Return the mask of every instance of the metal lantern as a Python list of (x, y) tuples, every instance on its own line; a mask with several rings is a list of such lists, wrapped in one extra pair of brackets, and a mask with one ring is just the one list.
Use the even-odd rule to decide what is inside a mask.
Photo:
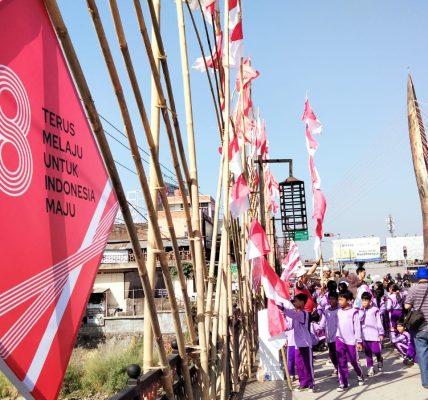
[(283, 232), (288, 232), (305, 231), (308, 229), (307, 222), (306, 201), (304, 185), (304, 182), (297, 179), (291, 176), (279, 184), (280, 190), (280, 204), (282, 228)]

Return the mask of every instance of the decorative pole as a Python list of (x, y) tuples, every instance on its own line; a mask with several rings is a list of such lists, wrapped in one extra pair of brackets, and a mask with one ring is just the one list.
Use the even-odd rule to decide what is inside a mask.
[[(148, 372), (153, 365), (153, 336), (150, 328), (152, 323), (147, 311), (147, 302), (145, 299), (144, 306), (144, 333), (143, 356), (143, 368), (144, 372)], [(151, 81), (151, 129), (155, 146), (155, 151), (159, 156), (160, 111), (159, 104), (159, 96), (152, 76)], [(153, 227), (149, 220), (148, 227), (147, 270), (152, 287), (154, 287), (155, 280), (157, 255), (151, 250), (156, 248)], [(159, 183), (156, 176), (156, 172), (154, 163), (154, 159), (150, 156), (149, 178), (150, 176), (150, 191), (153, 204), (156, 212), (158, 211), (158, 207)], [(159, 70), (160, 61), (158, 48), (152, 31), (152, 47), (156, 62), (156, 68)], [(160, 0), (155, 0), (154, 4), (156, 11), (158, 21), (160, 21)]]
[(408, 109), (408, 119), (410, 142), (415, 175), (420, 199), (422, 215), (423, 227), (424, 253), (424, 263), (428, 263), (428, 171), (428, 148), (426, 134), (417, 99), (411, 75), (409, 73), (407, 85)]
[(204, 253), (202, 243), (202, 237), (200, 225), (198, 181), (196, 151), (194, 133), (193, 118), (191, 94), (185, 28), (182, 5), (182, 1), (176, 1), (177, 16), (180, 44), (180, 51), (182, 67), (182, 78), (183, 82), (185, 106), (187, 129), (187, 135), (190, 167), (192, 217), (193, 235), (195, 250), (196, 277), (197, 293), (197, 318), (201, 368), (202, 386), (202, 393), (203, 399), (208, 399), (209, 393), (209, 374), (207, 341), (207, 337), (205, 329), (205, 315), (204, 292), (205, 288), (204, 279), (205, 261), (203, 257)]

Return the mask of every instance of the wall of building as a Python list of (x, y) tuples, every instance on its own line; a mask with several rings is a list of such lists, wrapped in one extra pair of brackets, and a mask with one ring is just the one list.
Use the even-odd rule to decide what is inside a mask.
[(107, 304), (112, 306), (117, 303), (117, 307), (122, 308), (124, 311), (126, 308), (126, 301), (124, 297), (125, 285), (123, 272), (116, 272), (114, 273), (98, 273), (95, 280), (94, 284), (94, 288), (99, 289), (110, 289), (110, 293), (108, 293)]
[[(140, 334), (144, 332), (144, 317), (139, 316), (137, 317), (128, 316), (128, 317), (104, 317), (100, 326), (82, 326), (81, 333), (92, 334), (90, 333), (115, 334), (138, 333)], [(158, 311), (157, 314), (159, 321), (161, 332), (165, 334), (170, 334), (175, 332), (174, 325), (171, 313), (167, 311)], [(186, 323), (185, 312), (179, 312), (181, 324), (184, 333), (188, 331)]]

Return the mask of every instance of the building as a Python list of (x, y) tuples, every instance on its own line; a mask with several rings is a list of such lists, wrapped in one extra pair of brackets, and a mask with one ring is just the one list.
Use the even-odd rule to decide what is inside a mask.
[[(124, 224), (114, 224), (108, 240), (94, 284), (87, 310), (87, 321), (96, 321), (97, 315), (102, 315), (106, 317), (121, 315), (142, 315), (144, 305), (144, 294), (137, 266), (131, 244)], [(192, 263), (191, 259), (186, 220), (183, 209), (183, 198), (176, 190), (168, 199), (170, 205), (182, 263)], [(205, 254), (208, 258), (211, 250), (213, 227), (213, 220), (215, 203), (212, 196), (200, 195), (200, 214)], [(176, 264), (165, 215), (165, 211), (161, 210), (158, 214), (158, 221), (162, 232), (163, 242), (169, 264), (172, 268)], [(160, 307), (167, 307), (166, 289), (158, 260), (154, 287), (156, 300)], [(148, 223), (136, 223), (138, 237), (145, 260), (147, 261), (148, 243)], [(195, 296), (194, 279), (188, 278), (188, 290), (189, 296)], [(181, 298), (181, 289), (177, 279), (174, 283), (177, 300)]]

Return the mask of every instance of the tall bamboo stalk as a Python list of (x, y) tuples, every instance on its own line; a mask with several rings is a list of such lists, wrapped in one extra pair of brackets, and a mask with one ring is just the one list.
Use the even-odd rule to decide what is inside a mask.
[[(228, 296), (223, 296), (222, 319), (222, 332), (223, 358), (221, 380), (221, 394), (220, 396), (222, 400), (226, 398), (226, 384), (227, 362), (226, 358), (227, 344), (227, 331), (228, 297), (231, 293), (228, 289), (228, 284), (227, 275), (230, 270), (229, 247), (229, 183), (229, 162), (224, 162), (223, 169), (223, 189), (224, 193), (223, 200), (224, 202), (223, 213), (222, 234), (225, 238), (225, 243), (223, 255), (223, 287)], [(225, 39), (224, 52), (224, 80), (225, 84), (224, 101), (224, 117), (225, 123), (223, 139), (223, 154), (229, 154), (228, 150), (230, 139), (230, 124), (228, 123), (230, 114), (230, 68), (229, 64), (230, 60), (229, 47), (229, 0), (225, 0), (224, 4), (224, 35)]]
[[(177, 153), (173, 131), (168, 111), (168, 108), (161, 82), (160, 74), (156, 66), (156, 61), (153, 54), (152, 48), (140, 2), (140, 0), (134, 0), (134, 5), (139, 26), (140, 32), (142, 36), (148, 58), (152, 74), (158, 93), (159, 99), (159, 103), (165, 125), (167, 136), (169, 143), (172, 161), (178, 184), (183, 200), (183, 207), (186, 219), (190, 244), (190, 249), (193, 263), (197, 262), (199, 258), (196, 258), (193, 237), (193, 231), (190, 210), (187, 200), (186, 189), (184, 184)], [(166, 57), (163, 48), (159, 47), (158, 33), (159, 27), (156, 21), (151, 25), (156, 37), (156, 41), (159, 51), (159, 58), (163, 68)], [(170, 105), (174, 125), (175, 129), (179, 129), (178, 121), (175, 109)], [(191, 189), (188, 176), (187, 161), (186, 162), (184, 172), (186, 177), (189, 194)], [(184, 150), (179, 146), (180, 159), (185, 160)], [(181, 142), (181, 133), (176, 131), (176, 136), (179, 136)]]
[(185, 105), (186, 119), (190, 169), (192, 214), (192, 224), (194, 228), (193, 236), (195, 247), (195, 254), (198, 259), (196, 263), (197, 307), (197, 317), (199, 340), (199, 344), (201, 352), (201, 360), (202, 394), (204, 399), (208, 399), (209, 393), (209, 367), (207, 343), (207, 336), (205, 332), (205, 314), (204, 293), (205, 289), (204, 278), (204, 265), (202, 239), (200, 219), (199, 202), (198, 179), (195, 141), (194, 132), (192, 104), (190, 84), (190, 80), (184, 19), (182, 5), (182, 1), (176, 1), (177, 19), (179, 34), (181, 63), (182, 65), (182, 75)]
[[(164, 249), (156, 213), (150, 194), (150, 190), (143, 166), (129, 112), (123, 92), (122, 86), (111, 53), (97, 8), (94, 0), (87, 0), (88, 5), (93, 21), (94, 25), (106, 63), (118, 102), (122, 116), (140, 184), (142, 188), (148, 211), (149, 219), (153, 225), (158, 253), (171, 307), (171, 313), (174, 324), (179, 353), (182, 359), (183, 365), (183, 375), (186, 394), (189, 399), (193, 399), (192, 388), (188, 366), (188, 361), (178, 308), (173, 285), (166, 256)], [(121, 47), (122, 53), (124, 57), (128, 50), (121, 25), (116, 2), (111, 0), (110, 5), (115, 23), (116, 31)], [(160, 168), (155, 149), (153, 140), (145, 111), (141, 102), (139, 104), (139, 111), (143, 112), (148, 126), (146, 133), (147, 138), (151, 139), (149, 145), (156, 169), (158, 173), (157, 178), (160, 184), (163, 184), (162, 176), (159, 172)], [(178, 270), (181, 266), (179, 256), (176, 258)], [(165, 186), (160, 190), (165, 196), (161, 196), (166, 198)], [(128, 60), (125, 56), (125, 62), (129, 68)], [(164, 205), (168, 209), (168, 202), (166, 201)], [(174, 235), (174, 229), (172, 225), (172, 232)]]
[(417, 99), (411, 75), (409, 73), (407, 84), (408, 114), (409, 137), (415, 174), (416, 182), (418, 189), (420, 199), (422, 216), (423, 235), (424, 245), (424, 262), (428, 263), (428, 170), (428, 150), (426, 134)]
[[(144, 333), (143, 366), (145, 373), (153, 366), (153, 336), (151, 330), (151, 320), (147, 311), (147, 302), (145, 299), (144, 308)], [(159, 106), (159, 98), (154, 81), (152, 77), (151, 84), (151, 128), (156, 152), (159, 156), (160, 111)], [(148, 228), (148, 252), (147, 267), (149, 277), (152, 287), (154, 287), (156, 272), (156, 263), (157, 255), (151, 250), (156, 248), (156, 246), (152, 224), (149, 221)], [(150, 189), (151, 197), (156, 213), (158, 209), (158, 191), (159, 183), (156, 176), (155, 163), (152, 157), (150, 157), (150, 170), (149, 174), (150, 178)], [(156, 58), (157, 66), (158, 71), (160, 65), (158, 48), (155, 40), (153, 40), (154, 35), (152, 31), (152, 44), (153, 52)], [(160, 0), (155, 0), (154, 5), (156, 10), (158, 21), (160, 20)]]
[(168, 98), (172, 116), (176, 137), (177, 145), (179, 149), (180, 158), (185, 177), (188, 186), (189, 194), (191, 191), (191, 184), (190, 175), (184, 150), (180, 128), (175, 103), (167, 60), (167, 58), (160, 29), (156, 19), (156, 15), (153, 3), (153, 0), (147, 0), (149, 11), (151, 16), (152, 26), (156, 37), (157, 43), (161, 57), (161, 64), (167, 90)]
[(206, 302), (206, 313), (205, 326), (207, 341), (209, 338), (211, 327), (212, 312), (213, 308), (212, 300), (214, 289), (215, 262), (217, 251), (217, 237), (219, 218), (219, 213), (221, 197), (222, 179), (222, 172), (224, 160), (225, 158), (223, 153), (220, 162), (220, 167), (219, 171), (216, 198), (214, 218), (213, 227), (213, 235), (211, 249), (209, 271), (208, 276), (208, 280)]
[(135, 226), (133, 222), (124, 191), (100, 120), (82, 70), (59, 9), (55, 0), (45, 0), (45, 4), (63, 49), (64, 54), (70, 68), (82, 99), (101, 152), (118, 199), (136, 259), (141, 279), (144, 292), (148, 298), (149, 306), (149, 312), (152, 319), (152, 328), (158, 349), (160, 359), (160, 363), (163, 374), (163, 386), (169, 399), (173, 400), (172, 377), (157, 316), (154, 299), (151, 294), (152, 290)]

